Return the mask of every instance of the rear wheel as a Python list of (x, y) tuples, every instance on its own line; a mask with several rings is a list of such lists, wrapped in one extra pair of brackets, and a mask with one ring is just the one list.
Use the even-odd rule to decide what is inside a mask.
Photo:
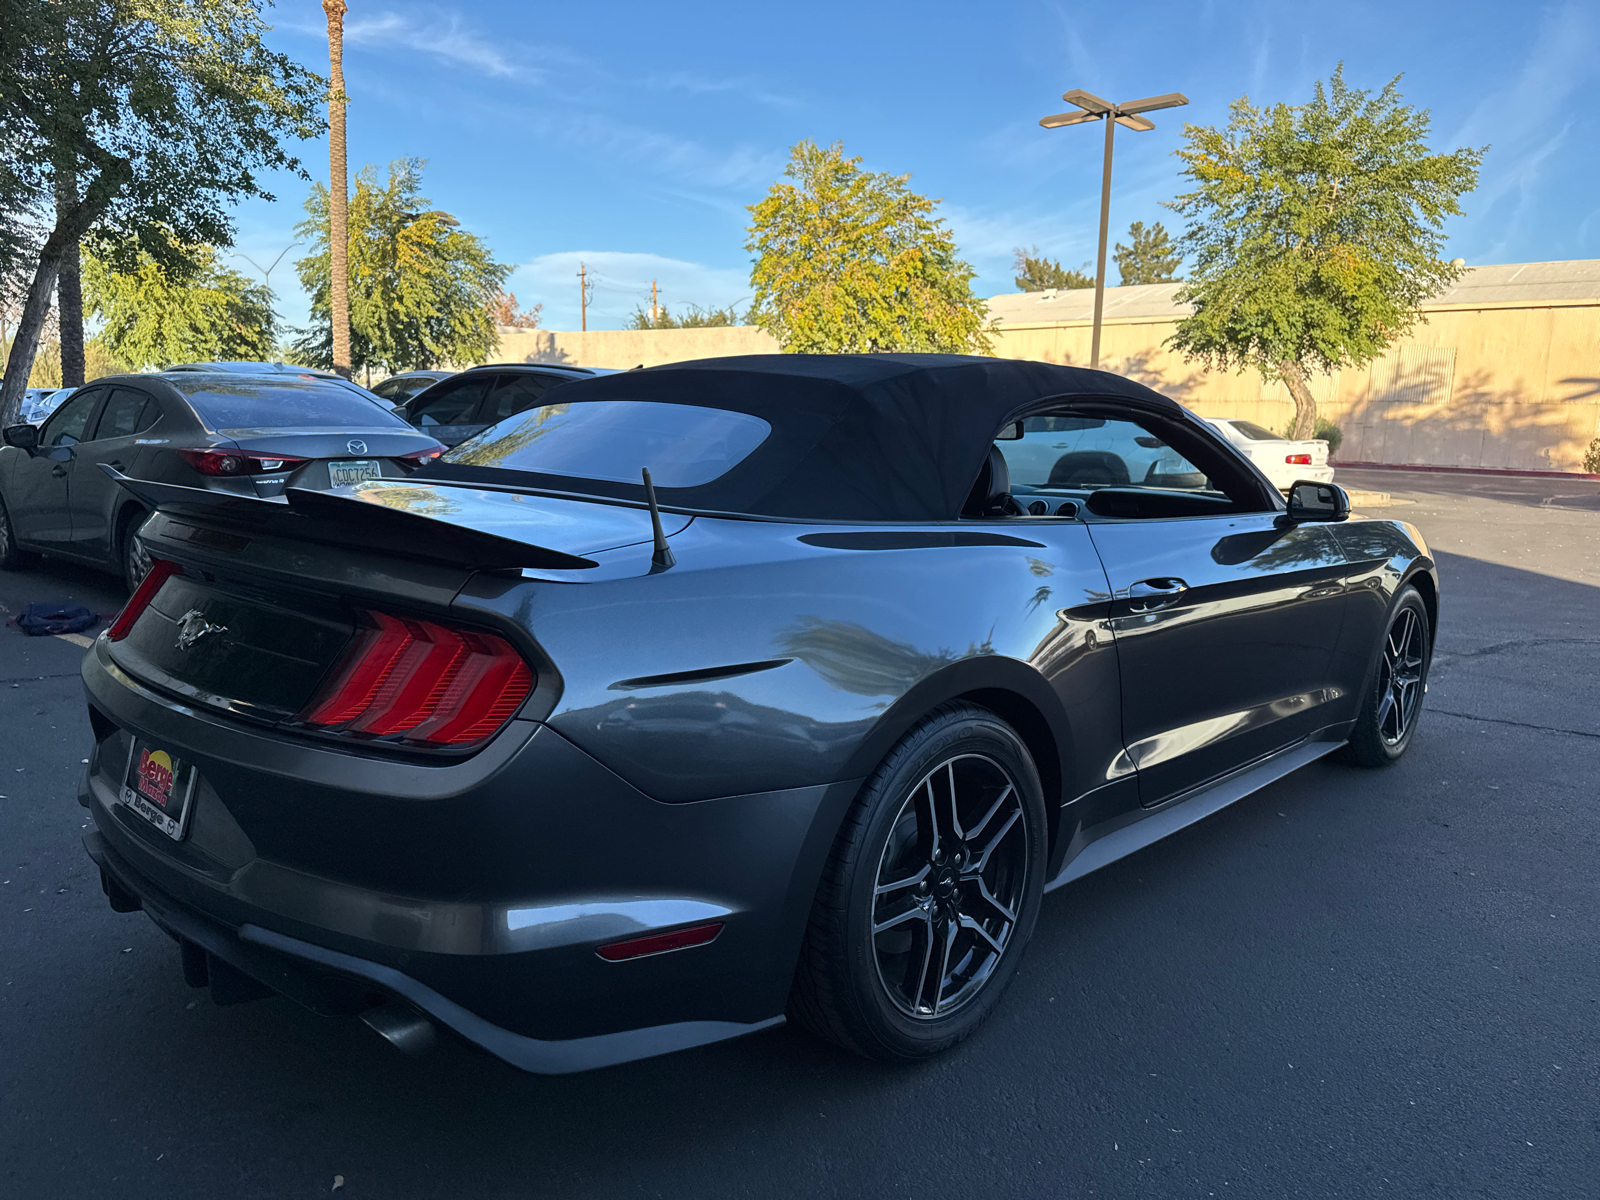
[(1390, 615), (1380, 647), (1373, 677), (1345, 751), (1346, 759), (1364, 767), (1386, 767), (1401, 758), (1413, 737), (1420, 716), (1431, 658), (1432, 641), (1427, 608), (1415, 587), (1405, 587)]
[(120, 556), (125, 582), (130, 594), (135, 591), (151, 569), (151, 556), (138, 534), (138, 530), (144, 522), (145, 516), (144, 512), (137, 512), (124, 521)]
[(791, 1001), (791, 1015), (814, 1032), (866, 1056), (890, 1060), (929, 1057), (964, 1039), (989, 1016), (1014, 972), (1038, 915), (1046, 856), (1045, 810), (1038, 775), (1023, 741), (1004, 721), (975, 705), (942, 706), (910, 732), (864, 785), (835, 842), (814, 906)]
[(0, 498), (0, 569), (9, 570), (20, 570), (29, 568), (37, 564), (38, 554), (21, 549), (16, 542), (13, 526), (3, 498)]

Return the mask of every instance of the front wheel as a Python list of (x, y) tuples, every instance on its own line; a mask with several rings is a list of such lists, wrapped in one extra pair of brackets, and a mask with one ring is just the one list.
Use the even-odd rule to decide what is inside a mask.
[(960, 703), (940, 707), (906, 735), (864, 785), (838, 835), (817, 895), (791, 999), (791, 1014), (811, 1031), (865, 1056), (890, 1060), (918, 1059), (939, 1053), (971, 1034), (996, 1006), (1031, 935), (1040, 904), (1046, 860), (1047, 825), (1040, 780), (1026, 746), (1013, 729), (987, 710)]
[(16, 541), (14, 528), (3, 498), (0, 498), (0, 569), (9, 570), (19, 570), (29, 568), (36, 564), (38, 556), (31, 552), (23, 550)]
[(1389, 617), (1378, 651), (1374, 674), (1344, 754), (1347, 760), (1364, 767), (1389, 766), (1403, 755), (1412, 740), (1420, 715), (1431, 661), (1432, 639), (1427, 608), (1415, 587), (1407, 586), (1401, 593)]

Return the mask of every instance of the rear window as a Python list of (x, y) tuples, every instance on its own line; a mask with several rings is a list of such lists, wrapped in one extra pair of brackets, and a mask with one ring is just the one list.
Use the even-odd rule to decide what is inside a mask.
[(1267, 441), (1274, 440), (1283, 440), (1282, 436), (1249, 421), (1235, 420), (1230, 422), (1232, 428), (1249, 440)]
[(635, 484), (647, 466), (656, 485), (667, 488), (696, 487), (713, 481), (737, 465), (764, 441), (772, 429), (765, 420), (745, 413), (687, 405), (638, 401), (596, 401), (541, 406), (507, 419), (449, 452), (441, 462)]
[(403, 420), (389, 413), (380, 400), (367, 398), (340, 385), (312, 381), (233, 378), (225, 381), (216, 378), (190, 379), (179, 375), (166, 378), (183, 394), (208, 428), (215, 430), (238, 428), (299, 428), (304, 429), (409, 428)]

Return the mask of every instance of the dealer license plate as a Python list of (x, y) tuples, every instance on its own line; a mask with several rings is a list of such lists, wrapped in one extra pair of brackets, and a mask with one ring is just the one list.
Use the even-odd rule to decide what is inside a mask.
[(197, 783), (197, 771), (195, 767), (166, 751), (155, 748), (140, 739), (135, 739), (128, 759), (118, 797), (122, 804), (174, 840), (180, 840), (184, 837)]
[(375, 480), (381, 477), (380, 463), (375, 460), (330, 461), (329, 468), (331, 486), (352, 485), (371, 480)]

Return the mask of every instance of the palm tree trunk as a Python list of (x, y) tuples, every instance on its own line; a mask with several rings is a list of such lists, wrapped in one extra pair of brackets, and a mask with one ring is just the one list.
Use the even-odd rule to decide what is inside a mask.
[(348, 379), (352, 377), (348, 292), (348, 232), (347, 228), (348, 184), (346, 130), (346, 99), (342, 66), (343, 19), (347, 8), (345, 0), (321, 0), (327, 18), (330, 60), (329, 122), (330, 126), (330, 303), (333, 369)]
[[(79, 242), (74, 238), (63, 245), (56, 283), (63, 387), (77, 387), (85, 383), (85, 356)], [(57, 166), (55, 182), (57, 223), (62, 224), (77, 202), (77, 176), (73, 168)]]

